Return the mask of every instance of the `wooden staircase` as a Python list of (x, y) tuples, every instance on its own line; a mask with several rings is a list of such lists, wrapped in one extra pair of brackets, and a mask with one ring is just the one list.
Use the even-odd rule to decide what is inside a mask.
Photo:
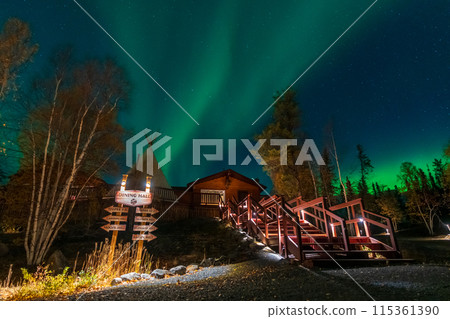
[(240, 202), (233, 200), (220, 204), (222, 219), (230, 221), (234, 227), (245, 231), (265, 244), (277, 250), (280, 255), (286, 258), (294, 258), (300, 261), (308, 259), (334, 259), (338, 258), (363, 259), (390, 259), (401, 258), (389, 218), (365, 210), (360, 199), (327, 208), (323, 197), (306, 202), (299, 197), (286, 203), (282, 197), (276, 195), (256, 201), (249, 195)]

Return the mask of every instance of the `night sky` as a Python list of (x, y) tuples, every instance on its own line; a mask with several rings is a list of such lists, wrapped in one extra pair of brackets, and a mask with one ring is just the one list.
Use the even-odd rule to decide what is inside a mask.
[[(171, 185), (181, 185), (219, 170), (232, 168), (250, 177), (259, 177), (265, 185), (271, 184), (259, 165), (230, 167), (225, 163), (204, 163), (199, 167), (192, 167), (192, 138), (253, 138), (271, 119), (271, 110), (252, 127), (253, 121), (272, 103), (275, 92), (284, 90), (374, 1), (368, 0), (298, 0), (277, 2), (266, 0), (193, 1), (159, 0), (78, 1), (201, 125), (195, 123), (72, 1), (33, 1), (1, 0), (0, 5), (0, 24), (10, 17), (17, 17), (30, 23), (35, 39), (40, 45), (40, 50), (23, 79), (45, 68), (50, 53), (61, 44), (72, 44), (80, 57), (113, 57), (126, 71), (133, 87), (128, 109), (121, 112), (120, 121), (129, 131), (129, 137), (147, 127), (172, 137), (172, 162), (163, 168)], [(301, 126), (320, 147), (327, 143), (326, 127), (333, 126), (340, 159), (346, 175), (357, 177), (356, 143), (363, 145), (375, 168), (372, 178), (382, 184), (393, 186), (402, 161), (410, 161), (421, 167), (440, 156), (449, 138), (450, 70), (450, 2), (446, 0), (380, 0), (294, 86), (303, 113)]]

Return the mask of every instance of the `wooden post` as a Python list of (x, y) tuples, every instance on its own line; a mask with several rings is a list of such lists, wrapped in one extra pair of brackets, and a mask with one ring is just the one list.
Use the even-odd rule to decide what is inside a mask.
[(303, 251), (302, 242), (302, 235), (301, 231), (300, 222), (298, 215), (296, 215), (294, 216), (295, 224), (295, 231), (297, 238), (298, 247), (299, 261), (302, 262), (304, 261)]
[(397, 247), (398, 247), (397, 243), (396, 238), (394, 235), (394, 230), (392, 226), (392, 223), (389, 217), (388, 219), (387, 217), (387, 221), (388, 229), (390, 237), (391, 245), (393, 249), (393, 250), (397, 251)]
[[(113, 232), (110, 247), (110, 249), (108, 259), (108, 269), (110, 270), (112, 265), (114, 261), (114, 257), (116, 242), (117, 242), (118, 230), (114, 231)], [(126, 184), (128, 176), (127, 174), (123, 174), (122, 180), (120, 188), (120, 191), (124, 191), (126, 187)], [(123, 204), (118, 204), (118, 207), (123, 207)], [(116, 221), (115, 224), (120, 224), (120, 221)], [(120, 211), (117, 213), (119, 217), (121, 213)]]
[[(143, 241), (142, 239), (138, 241), (138, 246), (137, 250), (136, 261), (135, 272), (139, 273), (141, 262), (142, 257), (143, 245), (144, 239)], [(147, 175), (146, 180), (146, 187), (145, 191), (148, 193), (152, 192), (151, 191), (151, 181), (152, 177)], [(142, 213), (143, 218), (144, 217), (148, 216), (147, 215), (146, 213)], [(147, 232), (141, 231), (140, 232), (141, 235), (146, 233)], [(141, 221), (141, 225), (145, 225), (146, 223)], [(143, 208), (147, 208), (147, 205), (144, 205)]]
[(267, 214), (267, 210), (264, 206), (263, 208), (264, 216), (265, 233), (265, 235), (267, 241), (269, 236), (268, 229), (268, 222), (267, 218), (268, 218)]
[(283, 219), (283, 234), (284, 244), (285, 254), (285, 258), (288, 258), (289, 254), (289, 239), (288, 234), (287, 223), (286, 218), (287, 220), (287, 215), (285, 211), (285, 207), (284, 198), (282, 198), (281, 203), (281, 207)]
[(344, 220), (341, 221), (342, 233), (344, 244), (344, 248), (346, 252), (348, 252), (350, 248), (349, 245), (349, 240), (346, 227), (346, 221)]
[(281, 230), (280, 213), (279, 207), (277, 204), (275, 207), (276, 217), (277, 215), (278, 236), (278, 251), (279, 255), (282, 255), (282, 241)]
[(6, 287), (9, 288), (11, 282), (12, 272), (13, 264), (10, 264), (9, 270), (6, 282)]
[(358, 223), (358, 221), (354, 221), (353, 223), (355, 231), (356, 237), (361, 237), (360, 231)]
[(251, 200), (251, 196), (252, 195), (248, 194), (247, 199), (247, 210), (248, 216), (247, 225), (249, 225), (248, 223), (251, 221), (253, 216), (252, 217)]

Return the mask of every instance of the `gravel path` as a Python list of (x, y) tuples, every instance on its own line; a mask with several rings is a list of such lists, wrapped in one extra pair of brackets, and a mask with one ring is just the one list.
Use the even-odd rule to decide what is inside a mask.
[[(342, 270), (310, 270), (296, 264), (291, 264), (280, 259), (278, 255), (265, 252), (258, 255), (258, 259), (237, 264), (205, 268), (193, 274), (158, 280), (154, 279), (112, 287), (82, 295), (81, 300), (371, 300)], [(364, 287), (375, 300), (450, 300), (450, 271), (448, 267), (425, 265), (400, 265), (398, 266), (354, 268), (346, 271)], [(70, 296), (71, 301), (79, 296)]]

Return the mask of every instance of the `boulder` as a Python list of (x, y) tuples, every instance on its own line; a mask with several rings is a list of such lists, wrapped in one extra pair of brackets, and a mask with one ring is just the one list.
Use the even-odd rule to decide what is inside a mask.
[(197, 271), (199, 269), (199, 265), (195, 264), (190, 264), (192, 265), (188, 265), (186, 268), (186, 272), (188, 273), (191, 273)]
[(142, 274), (141, 275), (141, 279), (146, 280), (148, 280), (152, 278), (150, 274), (144, 273)]
[(3, 243), (0, 242), (0, 257), (6, 256), (9, 252), (9, 250), (8, 246)]
[(224, 265), (222, 264), (226, 263), (226, 257), (224, 256), (220, 256), (219, 258), (215, 258), (214, 263), (215, 266), (220, 265)]
[(162, 279), (165, 278), (166, 275), (171, 275), (171, 273), (167, 270), (160, 269), (156, 269), (151, 273), (151, 277), (154, 277), (158, 279)]
[(263, 249), (265, 246), (265, 245), (261, 243), (254, 242), (250, 244), (249, 247), (250, 249), (257, 250)]
[(59, 273), (63, 271), (65, 267), (68, 267), (68, 262), (66, 258), (60, 250), (57, 250), (51, 254), (47, 261), (47, 263), (49, 266), (49, 270), (53, 271), (55, 273)]
[(130, 281), (139, 280), (141, 279), (141, 275), (137, 273), (133, 272), (131, 273), (125, 274), (120, 276), (120, 278), (124, 281)]
[(186, 267), (182, 265), (180, 265), (175, 267), (174, 267), (170, 269), (170, 272), (176, 275), (182, 275), (186, 274)]
[(209, 267), (214, 265), (214, 261), (216, 261), (212, 258), (206, 258), (205, 260), (204, 258), (200, 264), (200, 266), (205, 267)]
[(121, 284), (123, 281), (120, 277), (116, 277), (118, 278), (114, 278), (111, 282), (111, 286), (113, 286)]

